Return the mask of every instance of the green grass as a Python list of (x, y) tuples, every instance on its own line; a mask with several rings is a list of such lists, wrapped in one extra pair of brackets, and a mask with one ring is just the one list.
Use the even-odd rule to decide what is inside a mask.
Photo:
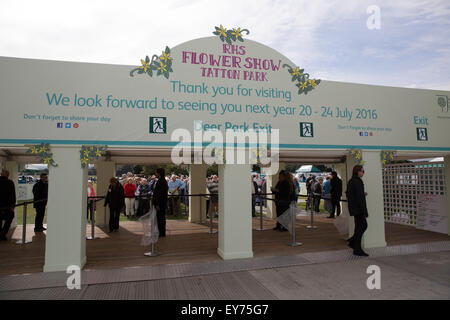
[[(34, 209), (32, 204), (28, 204), (27, 207), (27, 215), (26, 220), (27, 218), (27, 224), (34, 224), (36, 213), (35, 209)], [(20, 206), (15, 208), (15, 213), (16, 222), (19, 226), (23, 224), (23, 214), (24, 206)], [(45, 214), (44, 221), (44, 225), (46, 222), (46, 216)], [(18, 203), (22, 203), (25, 201), (18, 201)]]

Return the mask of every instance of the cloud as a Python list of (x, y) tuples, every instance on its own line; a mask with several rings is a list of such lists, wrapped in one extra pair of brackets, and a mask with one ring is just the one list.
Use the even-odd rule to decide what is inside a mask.
[[(274, 48), (305, 69), (313, 76), (333, 80), (403, 86), (415, 85), (430, 88), (446, 87), (449, 82), (448, 44), (443, 39), (449, 39), (450, 5), (448, 0), (375, 1), (369, 0), (324, 1), (276, 0), (222, 1), (190, 0), (157, 1), (130, 0), (117, 2), (96, 0), (91, 1), (55, 0), (26, 1), (22, 0), (1, 0), (0, 5), (0, 55), (32, 58), (135, 65), (143, 54), (159, 53), (166, 45), (172, 47), (188, 40), (212, 35), (214, 26), (222, 24), (227, 27), (242, 27), (250, 30), (249, 38)], [(375, 3), (381, 7), (382, 30), (371, 31), (366, 28), (367, 7)], [(416, 70), (424, 73), (414, 76)]]

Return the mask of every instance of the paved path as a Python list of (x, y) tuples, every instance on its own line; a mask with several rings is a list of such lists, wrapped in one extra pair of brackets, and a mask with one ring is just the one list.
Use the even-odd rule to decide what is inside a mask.
[[(58, 272), (0, 277), (0, 299), (191, 299), (241, 299), (245, 300), (312, 299), (450, 299), (450, 241), (369, 249), (370, 258), (355, 257), (347, 250), (307, 253), (297, 255), (198, 263), (163, 265), (118, 269), (82, 271), (82, 288), (78, 290), (68, 290), (65, 285), (68, 274)], [(369, 265), (377, 265), (381, 271), (381, 289), (369, 290), (365, 284), (369, 276), (366, 272)]]

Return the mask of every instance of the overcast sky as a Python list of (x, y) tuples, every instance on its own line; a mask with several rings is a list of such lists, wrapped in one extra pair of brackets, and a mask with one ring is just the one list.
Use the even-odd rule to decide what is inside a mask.
[[(250, 33), (247, 38), (263, 43), (281, 52), (316, 78), (339, 81), (395, 86), (450, 90), (450, 0), (354, 0), (324, 1), (312, 0), (246, 1), (169, 0), (151, 1), (127, 0), (119, 1), (71, 0), (39, 1), (0, 0), (0, 56), (5, 56), (103, 63), (137, 65), (141, 57), (147, 54), (159, 53), (166, 45), (170, 47), (195, 38), (211, 36), (215, 26), (248, 28)], [(367, 8), (372, 5), (380, 7), (381, 29), (369, 30), (366, 24), (368, 17)]]

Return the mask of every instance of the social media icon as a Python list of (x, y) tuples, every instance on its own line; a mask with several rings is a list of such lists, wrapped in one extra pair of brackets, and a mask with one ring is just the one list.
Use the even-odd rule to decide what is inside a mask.
[(71, 128), (71, 123), (65, 123), (65, 128)]
[(368, 136), (368, 132), (365, 132), (365, 136)]
[(373, 136), (373, 132), (369, 132), (371, 133), (368, 135)]
[(63, 123), (57, 123), (57, 128), (63, 128)]
[(359, 132), (359, 135), (362, 136), (363, 136), (363, 132)]
[(79, 126), (79, 124), (78, 123), (74, 123), (73, 126), (73, 128), (78, 128)]

